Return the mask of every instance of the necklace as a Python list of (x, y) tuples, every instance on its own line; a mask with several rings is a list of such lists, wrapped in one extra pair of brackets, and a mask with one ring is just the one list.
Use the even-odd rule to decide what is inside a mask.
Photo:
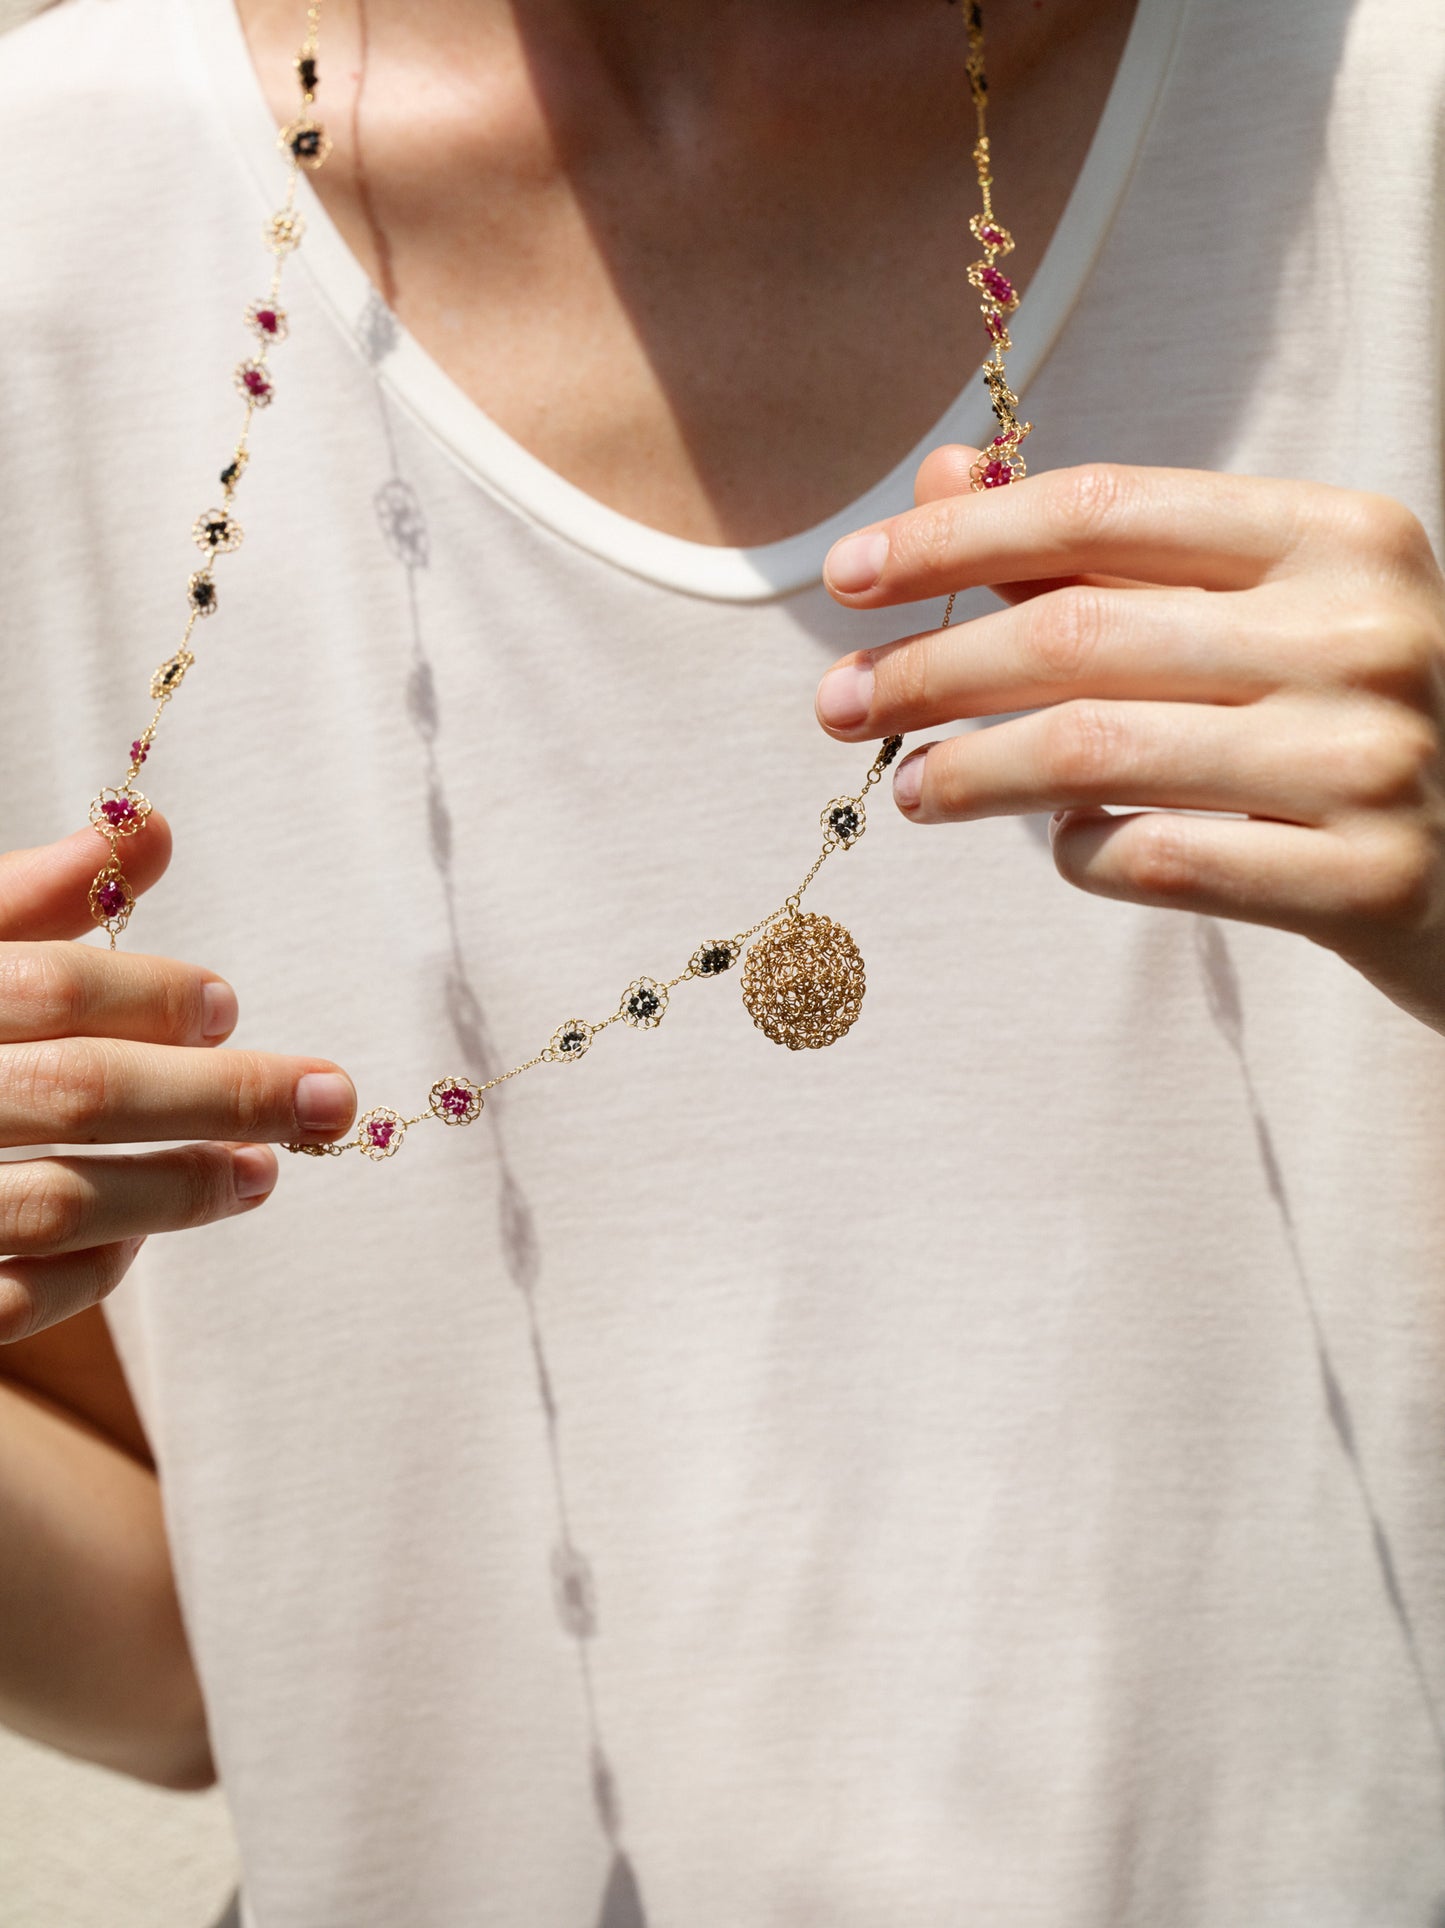
[[(462, 1127), (480, 1116), (488, 1090), (541, 1064), (574, 1064), (613, 1023), (644, 1031), (658, 1027), (679, 984), (725, 975), (740, 961), (743, 1005), (766, 1038), (795, 1050), (827, 1047), (846, 1034), (859, 1015), (865, 988), (864, 961), (848, 929), (824, 915), (802, 910), (802, 896), (834, 851), (852, 849), (866, 830), (866, 797), (896, 757), (903, 737), (886, 737), (857, 793), (831, 798), (819, 815), (822, 845), (811, 866), (782, 903), (742, 931), (699, 943), (680, 972), (661, 980), (641, 975), (626, 987), (614, 1011), (596, 1021), (572, 1017), (558, 1026), (542, 1051), (483, 1083), (448, 1074), (431, 1084), (426, 1109), (411, 1116), (381, 1105), (359, 1116), (354, 1136), (342, 1143), (285, 1145), (286, 1150), (319, 1158), (356, 1150), (377, 1161), (395, 1155), (411, 1127), (433, 1120)], [(122, 846), (143, 830), (153, 806), (136, 785), (165, 713), (196, 659), (191, 646), (197, 627), (217, 613), (216, 559), (240, 548), (244, 535), (231, 506), (248, 462), (252, 421), (275, 397), (269, 351), (287, 338), (287, 316), (279, 300), (284, 263), (301, 243), (306, 223), (295, 203), (300, 172), (320, 169), (331, 151), (331, 140), (316, 116), (321, 0), (309, 0), (304, 41), (295, 59), (301, 109), (277, 137), (288, 164), (286, 198), (262, 229), (274, 263), (267, 292), (248, 307), (243, 322), (257, 344), (233, 375), (245, 411), (239, 436), (220, 478), (222, 505), (198, 516), (191, 531), (204, 560), (187, 583), (188, 616), (179, 647), (153, 674), (149, 689), (156, 711), (131, 746), (129, 768), (120, 786), (103, 788), (90, 805), (89, 818), (110, 852), (88, 891), (89, 910), (114, 950), (137, 902), (122, 863)], [(970, 488), (977, 492), (1011, 484), (1027, 474), (1020, 446), (1033, 424), (1019, 421), (1003, 358), (1011, 345), (1007, 318), (1018, 306), (1017, 290), (996, 262), (1015, 247), (1011, 234), (994, 216), (981, 7), (969, 0), (963, 11), (968, 39), (966, 70), (978, 124), (973, 156), (982, 204), (968, 225), (984, 256), (968, 267), (967, 282), (977, 291), (990, 350), (981, 370), (999, 430), (970, 466)], [(949, 595), (941, 624), (949, 626), (956, 596)]]

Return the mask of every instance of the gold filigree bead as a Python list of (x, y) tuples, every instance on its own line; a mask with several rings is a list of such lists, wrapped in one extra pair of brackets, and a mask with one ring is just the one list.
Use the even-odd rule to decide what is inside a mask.
[(741, 946), (737, 940), (729, 938), (709, 941), (699, 946), (689, 961), (688, 970), (693, 976), (706, 977), (721, 975), (734, 966), (741, 952)]
[(845, 797), (832, 799), (820, 815), (820, 825), (823, 830), (825, 846), (830, 849), (835, 847), (850, 848), (863, 836), (866, 826), (866, 812), (861, 798)]
[(192, 574), (189, 579), (187, 592), (189, 606), (200, 617), (208, 617), (214, 613), (218, 604), (216, 585), (209, 570), (204, 568)]
[(440, 1078), (431, 1088), (428, 1100), (430, 1111), (448, 1125), (459, 1126), (471, 1123), (480, 1115), (485, 1103), (484, 1094), (479, 1086), (465, 1076)]
[(668, 1004), (668, 990), (666, 986), (645, 976), (633, 981), (624, 992), (619, 1009), (622, 1021), (633, 1028), (655, 1028), (660, 1023)]
[(1014, 250), (1015, 242), (1009, 230), (991, 216), (986, 215), (979, 211), (972, 216), (969, 223), (970, 230), (976, 240), (997, 255), (1004, 255)]
[(846, 928), (823, 915), (796, 912), (769, 927), (747, 950), (742, 977), (742, 998), (756, 1026), (773, 1041), (794, 1050), (826, 1047), (845, 1035), (859, 1015), (866, 983), (862, 957)]
[(570, 1063), (579, 1060), (590, 1046), (596, 1027), (583, 1020), (575, 1019), (558, 1026), (542, 1056), (551, 1062)]
[(358, 1122), (358, 1147), (366, 1157), (378, 1160), (393, 1156), (399, 1150), (406, 1133), (406, 1122), (395, 1110), (382, 1106), (368, 1111)]
[(274, 397), (274, 383), (264, 363), (256, 360), (247, 360), (238, 365), (234, 372), (234, 385), (243, 398), (254, 408), (268, 407)]
[(300, 245), (306, 226), (304, 217), (293, 208), (281, 208), (269, 218), (263, 230), (266, 247), (277, 257), (284, 257)]
[(94, 922), (113, 936), (123, 930), (128, 922), (135, 903), (134, 893), (118, 864), (112, 860), (101, 869), (92, 883), (88, 895), (89, 908)]
[(192, 530), (193, 539), (198, 547), (208, 554), (231, 553), (240, 547), (243, 540), (243, 529), (225, 508), (208, 510), (196, 518)]
[(1017, 407), (1019, 398), (1009, 385), (1006, 371), (1001, 362), (991, 358), (983, 364), (983, 379), (989, 391), (991, 404), (996, 415), (1005, 419), (1012, 416)]
[(263, 343), (272, 343), (284, 340), (289, 332), (286, 312), (276, 301), (263, 297), (252, 302), (246, 312), (244, 319), (246, 327)]
[(136, 835), (141, 829), (152, 810), (150, 802), (139, 792), (127, 787), (104, 789), (92, 800), (89, 811), (89, 822), (108, 838)]
[(332, 143), (323, 126), (309, 115), (304, 115), (283, 128), (278, 136), (278, 146), (293, 157), (299, 166), (313, 172), (322, 166), (331, 151)]
[(183, 648), (158, 667), (151, 680), (150, 693), (153, 700), (158, 701), (173, 694), (180, 686), (185, 674), (195, 660), (193, 653)]
[(974, 261), (967, 270), (967, 278), (971, 285), (987, 296), (988, 300), (1005, 313), (1012, 313), (1019, 306), (1019, 295), (1011, 279), (989, 261)]
[(971, 464), (970, 475), (972, 489), (977, 493), (1024, 480), (1028, 469), (1019, 449), (1019, 441), (1032, 425), (1024, 424), (1015, 430), (993, 437)]
[(1000, 353), (1007, 353), (1011, 351), (1013, 344), (1002, 310), (994, 307), (986, 307), (984, 311), (984, 326), (991, 342)]

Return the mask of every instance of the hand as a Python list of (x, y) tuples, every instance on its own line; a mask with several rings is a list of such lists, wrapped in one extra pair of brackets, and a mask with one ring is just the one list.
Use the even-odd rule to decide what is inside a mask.
[[(326, 1059), (207, 1049), (232, 1031), (238, 1014), (232, 989), (212, 971), (170, 960), (64, 941), (90, 928), (86, 892), (107, 851), (90, 828), (48, 847), (0, 855), (0, 1145), (164, 1141), (196, 1134), (224, 1140), (149, 1153), (0, 1162), (0, 1255), (0, 1312), (0, 1343), (25, 1338), (103, 1298), (122, 1277), (147, 1233), (193, 1227), (255, 1208), (268, 1196), (277, 1178), (276, 1154), (255, 1140), (330, 1139), (348, 1127), (356, 1097), (347, 1077)], [(155, 881), (169, 861), (170, 834), (154, 812), (127, 868), (137, 893)]]
[[(1276, 926), (1333, 949), (1403, 1008), (1445, 1034), (1445, 581), (1421, 523), (1394, 499), (1317, 484), (1105, 463), (1043, 473), (982, 495), (968, 490), (969, 448), (935, 449), (919, 469), (914, 507), (833, 546), (824, 576), (837, 601), (872, 609), (989, 583), (1009, 606), (948, 630), (930, 631), (841, 659), (818, 686), (818, 718), (836, 738), (853, 741), (1025, 708), (1037, 712), (923, 746), (895, 766), (894, 801), (916, 823), (1053, 809), (1053, 860), (1067, 882), (1098, 895)], [(1181, 809), (1238, 812), (1245, 820), (1179, 814)], [(1110, 815), (1104, 805), (1154, 806), (1132, 815)]]

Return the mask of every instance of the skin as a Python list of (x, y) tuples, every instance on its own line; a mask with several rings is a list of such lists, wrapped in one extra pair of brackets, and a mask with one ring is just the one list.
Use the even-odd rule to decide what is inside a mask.
[[(1027, 708), (1037, 713), (914, 749), (895, 769), (893, 795), (905, 817), (928, 825), (1051, 808), (1054, 864), (1065, 881), (1098, 896), (1275, 926), (1334, 950), (1405, 1011), (1445, 1035), (1445, 579), (1419, 519), (1391, 497), (1302, 482), (1103, 464), (1046, 472), (983, 494), (967, 487), (972, 448), (935, 450), (918, 472), (915, 508), (840, 540), (825, 563), (831, 593), (848, 607), (894, 606), (979, 584), (995, 585), (1008, 607), (944, 631), (929, 631), (839, 659), (818, 686), (817, 716), (832, 735), (851, 741)], [(1230, 819), (1181, 814), (1188, 809), (1239, 813)]]
[[(0, 1722), (45, 1743), (170, 1789), (200, 1789), (215, 1780), (203, 1700), (185, 1637), (151, 1455), (98, 1307), (148, 1234), (201, 1226), (261, 1206), (278, 1176), (268, 1140), (336, 1137), (356, 1108), (352, 1084), (329, 1060), (217, 1048), (237, 1020), (236, 996), (218, 974), (186, 963), (73, 943), (88, 923), (85, 894), (105, 848), (89, 827), (52, 846), (0, 856), (0, 1145), (135, 1143), (204, 1135), (181, 1149), (0, 1161), (0, 1354)], [(153, 885), (169, 861), (170, 832), (153, 814), (129, 871), (138, 893)], [(317, 1075), (336, 1084), (329, 1115), (307, 1110)]]
[[(339, 1135), (355, 1113), (351, 1081), (330, 1060), (216, 1048), (233, 1028), (239, 1011), (234, 991), (217, 974), (188, 963), (69, 942), (91, 925), (85, 895), (106, 848), (89, 828), (51, 847), (0, 856), (0, 1145), (140, 1143), (196, 1136), (202, 1141), (167, 1151), (88, 1156), (82, 1153), (0, 1163), (0, 1299), (0, 1340), (20, 1341), (97, 1302), (117, 1284), (147, 1234), (195, 1227), (260, 1206), (276, 1182), (277, 1161), (267, 1144), (300, 1137), (316, 1143)], [(138, 895), (153, 885), (170, 859), (169, 827), (153, 813), (128, 873)]]
[[(977, 302), (962, 280), (977, 193), (962, 11), (943, 0), (408, 0), (325, 0), (318, 105), (336, 149), (310, 181), (351, 248), (413, 335), (480, 408), (534, 455), (598, 500), (657, 529), (703, 543), (767, 543), (811, 526), (868, 488), (926, 435), (981, 357)], [(1019, 240), (1008, 266), (1025, 292), (1081, 167), (1134, 14), (1134, 0), (998, 0), (985, 10), (998, 200)], [(281, 123), (295, 114), (296, 0), (240, 0), (255, 69)]]

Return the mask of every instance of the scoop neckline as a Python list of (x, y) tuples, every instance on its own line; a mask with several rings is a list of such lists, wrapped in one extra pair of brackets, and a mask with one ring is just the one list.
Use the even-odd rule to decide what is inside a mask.
[[(382, 299), (303, 173), (298, 181), (297, 204), (307, 224), (299, 260), (356, 356), (370, 364), (392, 398), (481, 488), (520, 515), (617, 568), (663, 587), (718, 601), (765, 601), (817, 585), (833, 540), (910, 504), (913, 475), (927, 451), (947, 441), (980, 446), (994, 430), (989, 404), (974, 363), (964, 385), (915, 445), (877, 481), (825, 519), (789, 537), (750, 547), (711, 545), (668, 534), (608, 507), (535, 457), (491, 419), (400, 322), (389, 316), (384, 360), (366, 354), (361, 323)], [(1011, 320), (1010, 382), (1021, 398), (1051, 351), (1086, 285), (1122, 200), (1164, 84), (1188, 0), (1139, 0), (1123, 53), (1082, 168), (1016, 317)], [(264, 216), (284, 195), (285, 165), (277, 146), (275, 124), (233, 0), (171, 0), (191, 36), (226, 128)]]

